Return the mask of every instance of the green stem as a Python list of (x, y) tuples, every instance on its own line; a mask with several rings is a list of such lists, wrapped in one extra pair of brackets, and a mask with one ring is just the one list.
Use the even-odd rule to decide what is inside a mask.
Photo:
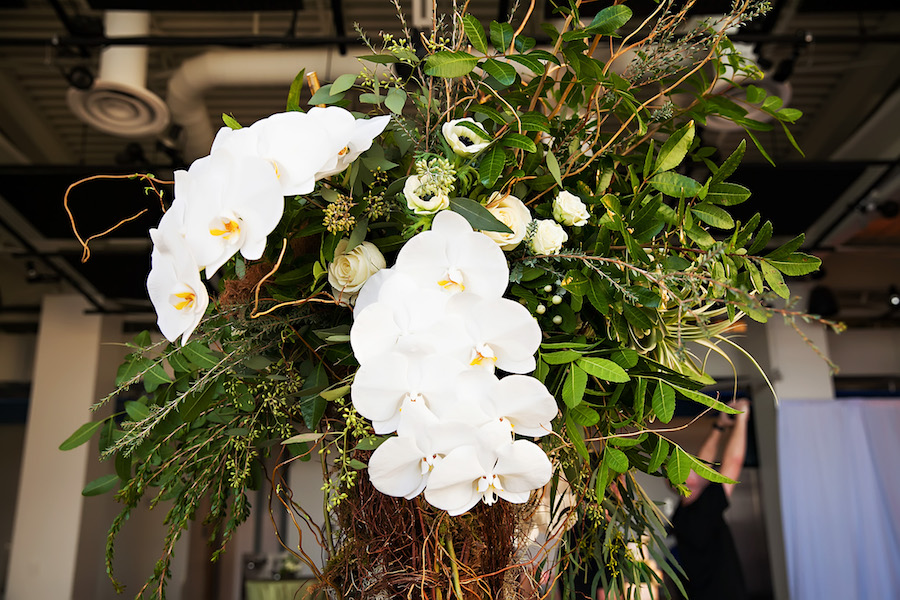
[(445, 540), (445, 544), (451, 559), (451, 565), (452, 581), (455, 594), (459, 600), (463, 600), (463, 597), (460, 585), (456, 556), (452, 540), (452, 535), (448, 534)]

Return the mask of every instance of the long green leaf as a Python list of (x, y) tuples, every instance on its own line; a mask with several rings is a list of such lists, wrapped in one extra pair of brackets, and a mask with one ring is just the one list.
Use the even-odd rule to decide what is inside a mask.
[(730, 214), (723, 209), (711, 203), (705, 202), (691, 208), (691, 211), (697, 218), (711, 226), (720, 229), (730, 229), (734, 227), (734, 221)]
[(498, 52), (502, 53), (506, 53), (513, 40), (514, 30), (511, 24), (507, 23), (499, 23), (496, 21), (492, 21), (489, 26), (491, 43)]
[(578, 360), (576, 364), (589, 374), (602, 380), (611, 382), (620, 383), (628, 382), (631, 378), (628, 374), (621, 366), (610, 360), (596, 357), (585, 357)]
[(499, 61), (490, 57), (481, 64), (482, 69), (504, 86), (508, 86), (514, 83), (516, 79), (516, 69), (507, 63)]
[(563, 384), (562, 397), (563, 401), (569, 408), (573, 408), (579, 405), (582, 401), (586, 389), (587, 379), (587, 373), (579, 367), (574, 364), (570, 366), (569, 372)]
[(483, 54), (487, 54), (488, 50), (487, 43), (487, 38), (483, 27), (476, 17), (470, 14), (465, 14), (462, 19), (464, 31), (472, 46), (477, 50)]
[(668, 171), (679, 165), (684, 159), (694, 139), (694, 123), (691, 121), (671, 135), (662, 146), (658, 155), (653, 171), (654, 173)]
[(506, 158), (506, 151), (500, 146), (495, 145), (486, 150), (482, 156), (478, 172), (481, 183), (487, 187), (493, 186), (502, 173)]
[(592, 35), (609, 35), (627, 23), (632, 18), (632, 10), (624, 5), (615, 5), (603, 9), (599, 11), (585, 31)]
[(88, 441), (93, 436), (96, 431), (102, 427), (105, 421), (96, 421), (83, 424), (59, 446), (59, 450), (66, 451), (73, 449)]
[(816, 271), (821, 265), (821, 260), (817, 257), (803, 253), (795, 252), (789, 256), (781, 259), (773, 259), (767, 258), (762, 260), (782, 273), (789, 276), (802, 276)]
[(684, 453), (689, 462), (690, 468), (699, 475), (710, 481), (719, 483), (734, 484), (738, 482), (723, 475), (688, 453)]
[(742, 139), (737, 147), (733, 152), (723, 163), (711, 178), (711, 185), (723, 182), (737, 169), (746, 151), (746, 140)]
[(286, 104), (286, 111), (302, 111), (300, 104), (300, 97), (305, 78), (305, 69), (301, 69), (299, 73), (295, 77), (290, 87)]
[(524, 150), (530, 153), (536, 152), (536, 146), (533, 140), (526, 136), (525, 135), (513, 132), (509, 132), (500, 139), (500, 145)]
[(618, 473), (623, 473), (628, 470), (628, 466), (629, 462), (627, 457), (624, 452), (615, 447), (607, 446), (604, 452), (603, 462), (612, 470)]
[(660, 436), (657, 441), (657, 443), (651, 455), (647, 471), (649, 473), (655, 473), (662, 465), (668, 456), (670, 446), (667, 440)]
[(508, 56), (509, 59), (523, 65), (534, 73), (539, 74), (544, 71), (544, 63), (534, 57), (521, 54), (514, 54)]
[(473, 200), (466, 198), (457, 197), (450, 199), (450, 209), (464, 217), (474, 229), (482, 231), (495, 231), (503, 233), (512, 233), (512, 230), (506, 225), (500, 221), (483, 206), (479, 203)]
[(675, 404), (675, 391), (670, 385), (660, 380), (657, 385), (652, 397), (652, 408), (654, 412), (661, 421), (665, 423), (670, 422), (674, 414)]
[(119, 480), (119, 476), (114, 473), (105, 475), (88, 483), (82, 491), (82, 496), (94, 496), (102, 494), (112, 490), (116, 485)]
[(674, 198), (691, 198), (697, 196), (702, 188), (701, 184), (695, 180), (686, 176), (676, 173), (667, 171), (657, 174), (650, 179), (649, 183), (654, 189)]
[(762, 274), (766, 282), (777, 295), (785, 299), (789, 298), (790, 293), (788, 288), (784, 281), (780, 271), (770, 264), (767, 260), (763, 259), (760, 263)]
[(687, 479), (690, 473), (691, 467), (691, 462), (687, 454), (677, 445), (674, 447), (666, 465), (666, 470), (669, 480), (675, 485), (683, 484)]
[(440, 51), (430, 55), (426, 59), (425, 74), (433, 77), (450, 78), (455, 78), (464, 76), (471, 72), (475, 67), (477, 63), (477, 58), (463, 51)]
[(546, 154), (546, 163), (549, 171), (553, 177), (559, 187), (563, 187), (561, 176), (560, 167), (558, 162), (555, 156), (552, 152), (548, 150)]

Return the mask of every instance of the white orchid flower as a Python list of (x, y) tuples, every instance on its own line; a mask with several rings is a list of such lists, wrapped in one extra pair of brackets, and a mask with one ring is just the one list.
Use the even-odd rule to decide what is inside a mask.
[(155, 245), (150, 258), (152, 266), (147, 281), (148, 294), (157, 312), (159, 330), (173, 344), (181, 335), (182, 344), (186, 343), (205, 313), (209, 300), (207, 291), (200, 277), (199, 269), (180, 231), (182, 205), (176, 202), (163, 218), (158, 229), (150, 229), (150, 235)]
[(184, 205), (184, 232), (187, 243), (198, 264), (205, 269), (208, 278), (238, 251), (249, 260), (260, 259), (264, 250), (267, 237), (279, 222), (283, 212), (284, 200), (279, 183), (270, 163), (258, 157), (236, 157), (224, 149), (195, 161), (187, 172), (181, 171), (175, 173), (175, 198)]
[[(458, 155), (465, 157), (470, 157), (475, 155), (482, 151), (489, 146), (492, 140), (489, 134), (485, 131), (483, 126), (471, 118), (463, 118), (452, 120), (442, 125), (442, 132), (452, 151)], [(471, 130), (470, 128), (459, 124), (464, 122), (470, 124), (483, 133), (479, 134)]]
[(531, 492), (544, 486), (552, 477), (552, 465), (542, 449), (528, 440), (518, 440), (487, 451), (481, 444), (462, 446), (448, 453), (432, 470), (425, 489), (425, 498), (430, 504), (447, 511), (449, 515), (454, 516), (465, 513), (481, 501), (491, 506), (499, 498), (515, 503), (527, 502)]
[(454, 293), (467, 291), (486, 297), (501, 297), (506, 289), (509, 279), (509, 269), (503, 252), (495, 242), (480, 232), (475, 232), (465, 218), (453, 211), (444, 211), (435, 216), (431, 230), (417, 234), (404, 245), (399, 254), (394, 268), (409, 275), (421, 285)]
[(433, 289), (421, 289), (414, 280), (400, 272), (395, 272), (392, 276), (384, 279), (379, 291), (377, 301), (369, 305), (358, 313), (350, 332), (351, 345), (357, 361), (362, 365), (387, 352), (396, 351), (412, 354), (444, 354), (449, 356), (462, 357), (470, 344), (460, 316), (446, 314), (444, 307), (449, 297), (441, 291)]
[(467, 351), (467, 363), (484, 368), (490, 371), (495, 367), (507, 372), (524, 374), (533, 371), (536, 365), (534, 355), (540, 345), (541, 331), (537, 322), (527, 309), (517, 302), (504, 298), (485, 298), (465, 292), (451, 297), (445, 308), (449, 314), (458, 316), (465, 325), (470, 341)]
[[(333, 165), (330, 161), (314, 175), (317, 180), (342, 172), (364, 152), (370, 148), (374, 139), (383, 132), (391, 117), (388, 115), (375, 117), (368, 119), (355, 119), (349, 112), (342, 108), (333, 106), (327, 107), (313, 107), (307, 114), (312, 118), (321, 119), (329, 130), (329, 135), (339, 140), (344, 140), (344, 145), (338, 150)], [(348, 128), (347, 115), (354, 119)]]
[(455, 404), (457, 375), (466, 367), (441, 355), (411, 356), (393, 352), (376, 357), (358, 369), (351, 387), (351, 396), (354, 407), (363, 416), (371, 420), (376, 434), (390, 433), (397, 430), (403, 410), (411, 403), (421, 403), (437, 415), (445, 414), (448, 406)]
[(528, 437), (540, 437), (552, 432), (551, 421), (556, 417), (558, 409), (554, 398), (540, 381), (533, 377), (524, 375), (509, 375), (499, 380), (494, 374), (482, 369), (470, 369), (460, 374), (457, 379), (457, 392), (460, 406), (456, 409), (478, 419), (475, 415), (484, 415), (484, 421), (497, 421), (513, 433)]
[(405, 411), (398, 430), (398, 435), (383, 442), (373, 453), (369, 460), (368, 471), (371, 482), (376, 489), (390, 496), (412, 498), (418, 495), (425, 488), (433, 470), (448, 452), (461, 445), (473, 444), (476, 439), (476, 429), (461, 423), (442, 424), (422, 403), (410, 403)]

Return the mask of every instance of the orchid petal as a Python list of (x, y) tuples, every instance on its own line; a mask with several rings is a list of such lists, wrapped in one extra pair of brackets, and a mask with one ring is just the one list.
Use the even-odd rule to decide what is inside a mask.
[(371, 482), (377, 490), (387, 495), (397, 497), (413, 497), (423, 490), (428, 478), (422, 472), (422, 462), (425, 455), (412, 437), (391, 437), (384, 442), (374, 451), (369, 460), (368, 471)]
[(481, 495), (478, 491), (476, 483), (479, 478), (490, 476), (481, 464), (475, 448), (471, 446), (462, 446), (448, 453), (441, 462), (434, 467), (425, 490), (425, 499), (434, 506), (447, 511), (452, 517), (467, 512), (481, 499)]
[(499, 477), (504, 490), (514, 493), (525, 493), (542, 487), (549, 482), (552, 475), (553, 467), (543, 450), (535, 444), (526, 440), (517, 440), (508, 446), (499, 448), (497, 452), (497, 461), (492, 472)]
[(199, 269), (182, 236), (177, 229), (177, 213), (179, 209), (171, 210), (173, 216), (168, 220), (161, 221), (161, 229), (150, 229), (150, 236), (154, 243), (154, 249), (151, 255), (152, 266), (147, 281), (148, 293), (157, 313), (159, 330), (173, 344), (181, 335), (182, 344), (186, 343), (205, 313), (209, 300), (206, 289), (200, 278)]

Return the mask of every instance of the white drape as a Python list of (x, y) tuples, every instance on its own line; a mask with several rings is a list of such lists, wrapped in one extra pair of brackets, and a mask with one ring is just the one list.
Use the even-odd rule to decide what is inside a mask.
[(900, 598), (900, 400), (785, 401), (780, 404), (778, 429), (780, 485), (790, 600), (860, 600)]

